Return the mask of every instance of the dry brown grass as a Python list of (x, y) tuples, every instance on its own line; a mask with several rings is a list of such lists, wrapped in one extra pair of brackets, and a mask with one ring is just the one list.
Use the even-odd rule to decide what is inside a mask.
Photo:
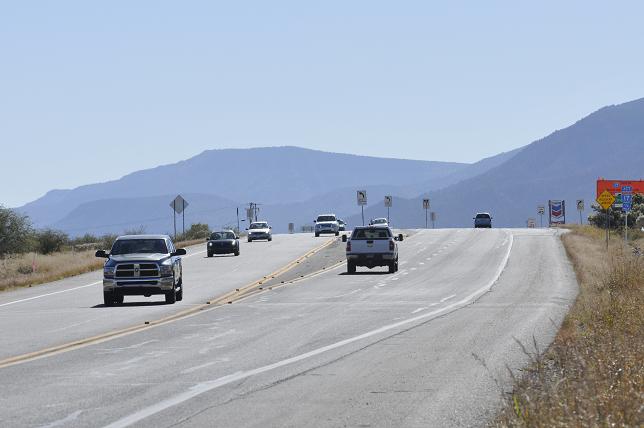
[[(31, 286), (50, 282), (101, 269), (105, 260), (95, 257), (95, 250), (87, 250), (85, 251), (66, 251), (45, 255), (29, 253), (0, 260), (0, 291), (20, 287)], [(177, 248), (182, 248), (193, 245), (205, 243), (205, 239), (201, 240), (180, 241), (176, 243)], [(33, 269), (35, 261), (35, 271)]]
[(521, 379), (515, 379), (516, 385), (495, 425), (537, 427), (568, 426), (644, 426), (644, 257), (636, 257), (629, 251), (625, 251), (619, 236), (615, 237), (606, 251), (603, 231), (590, 227), (577, 227), (563, 237), (565, 248), (574, 266), (580, 286), (578, 298), (566, 318), (554, 342), (543, 356), (533, 356), (533, 363)]
[[(62, 252), (46, 255), (31, 253), (5, 259), (0, 259), (0, 291), (12, 288), (36, 285), (100, 269), (104, 260), (94, 257), (95, 250), (79, 252)], [(35, 261), (35, 271), (31, 269)]]

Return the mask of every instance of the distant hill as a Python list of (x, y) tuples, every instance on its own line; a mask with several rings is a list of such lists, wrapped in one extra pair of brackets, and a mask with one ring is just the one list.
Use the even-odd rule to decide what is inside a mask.
[[(548, 199), (566, 199), (569, 222), (578, 222), (578, 215), (575, 205), (576, 199), (585, 199), (586, 205), (585, 218), (591, 211), (590, 207), (595, 198), (595, 181), (600, 177), (611, 179), (644, 179), (644, 98), (627, 103), (602, 108), (565, 129), (557, 131), (527, 146), (505, 162), (472, 178), (467, 179), (437, 191), (428, 192), (433, 209), (438, 215), (438, 227), (472, 226), (472, 215), (478, 211), (489, 211), (494, 215), (494, 225), (512, 227), (525, 226), (528, 217), (538, 218), (536, 210), (538, 204), (547, 204)], [(393, 221), (397, 226), (414, 227), (424, 226), (424, 213), (420, 194), (417, 198), (398, 200), (396, 216)], [(367, 210), (367, 216), (374, 217), (382, 214), (382, 209), (374, 207)]]

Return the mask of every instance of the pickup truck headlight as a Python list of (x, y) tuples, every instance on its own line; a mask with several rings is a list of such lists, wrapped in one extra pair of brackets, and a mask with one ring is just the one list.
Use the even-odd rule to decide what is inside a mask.
[(160, 275), (163, 276), (172, 276), (173, 272), (173, 266), (170, 264), (164, 264), (160, 265)]
[(115, 273), (115, 267), (104, 267), (104, 277), (109, 278), (113, 278)]
[(214, 243), (210, 242), (209, 241), (208, 246), (212, 246), (213, 244)]

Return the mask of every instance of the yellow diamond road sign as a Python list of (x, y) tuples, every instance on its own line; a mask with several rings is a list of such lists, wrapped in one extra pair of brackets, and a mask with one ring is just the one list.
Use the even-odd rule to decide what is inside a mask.
[(612, 206), (616, 199), (611, 193), (606, 190), (600, 194), (596, 199), (599, 204), (605, 209), (607, 209)]

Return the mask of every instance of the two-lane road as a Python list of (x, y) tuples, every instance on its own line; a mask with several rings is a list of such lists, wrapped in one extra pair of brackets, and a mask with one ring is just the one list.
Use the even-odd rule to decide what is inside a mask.
[(324, 238), (315, 238), (309, 234), (275, 235), (273, 242), (259, 241), (249, 243), (241, 241), (241, 256), (218, 256), (211, 258), (206, 257), (205, 244), (190, 248), (188, 254), (183, 257), (184, 300), (173, 305), (166, 305), (162, 296), (125, 296), (125, 305), (114, 307), (104, 307), (102, 303), (102, 271), (86, 274), (49, 284), (0, 294), (0, 359), (37, 351), (49, 347), (152, 321), (204, 303), (208, 300), (257, 280), (277, 270), (328, 240)]
[(542, 347), (550, 342), (576, 292), (576, 281), (555, 230), (452, 230), (420, 231), (400, 244), (400, 270), (395, 275), (361, 269), (356, 275), (346, 275), (344, 265), (299, 282), (268, 290), (230, 305), (209, 309), (184, 319), (80, 349), (0, 369), (4, 394), (0, 398), (0, 419), (14, 426), (253, 426), (257, 427), (312, 426), (483, 426), (499, 405), (499, 385), (507, 381), (506, 367), (519, 368), (528, 360), (516, 340), (529, 345), (534, 339)]

